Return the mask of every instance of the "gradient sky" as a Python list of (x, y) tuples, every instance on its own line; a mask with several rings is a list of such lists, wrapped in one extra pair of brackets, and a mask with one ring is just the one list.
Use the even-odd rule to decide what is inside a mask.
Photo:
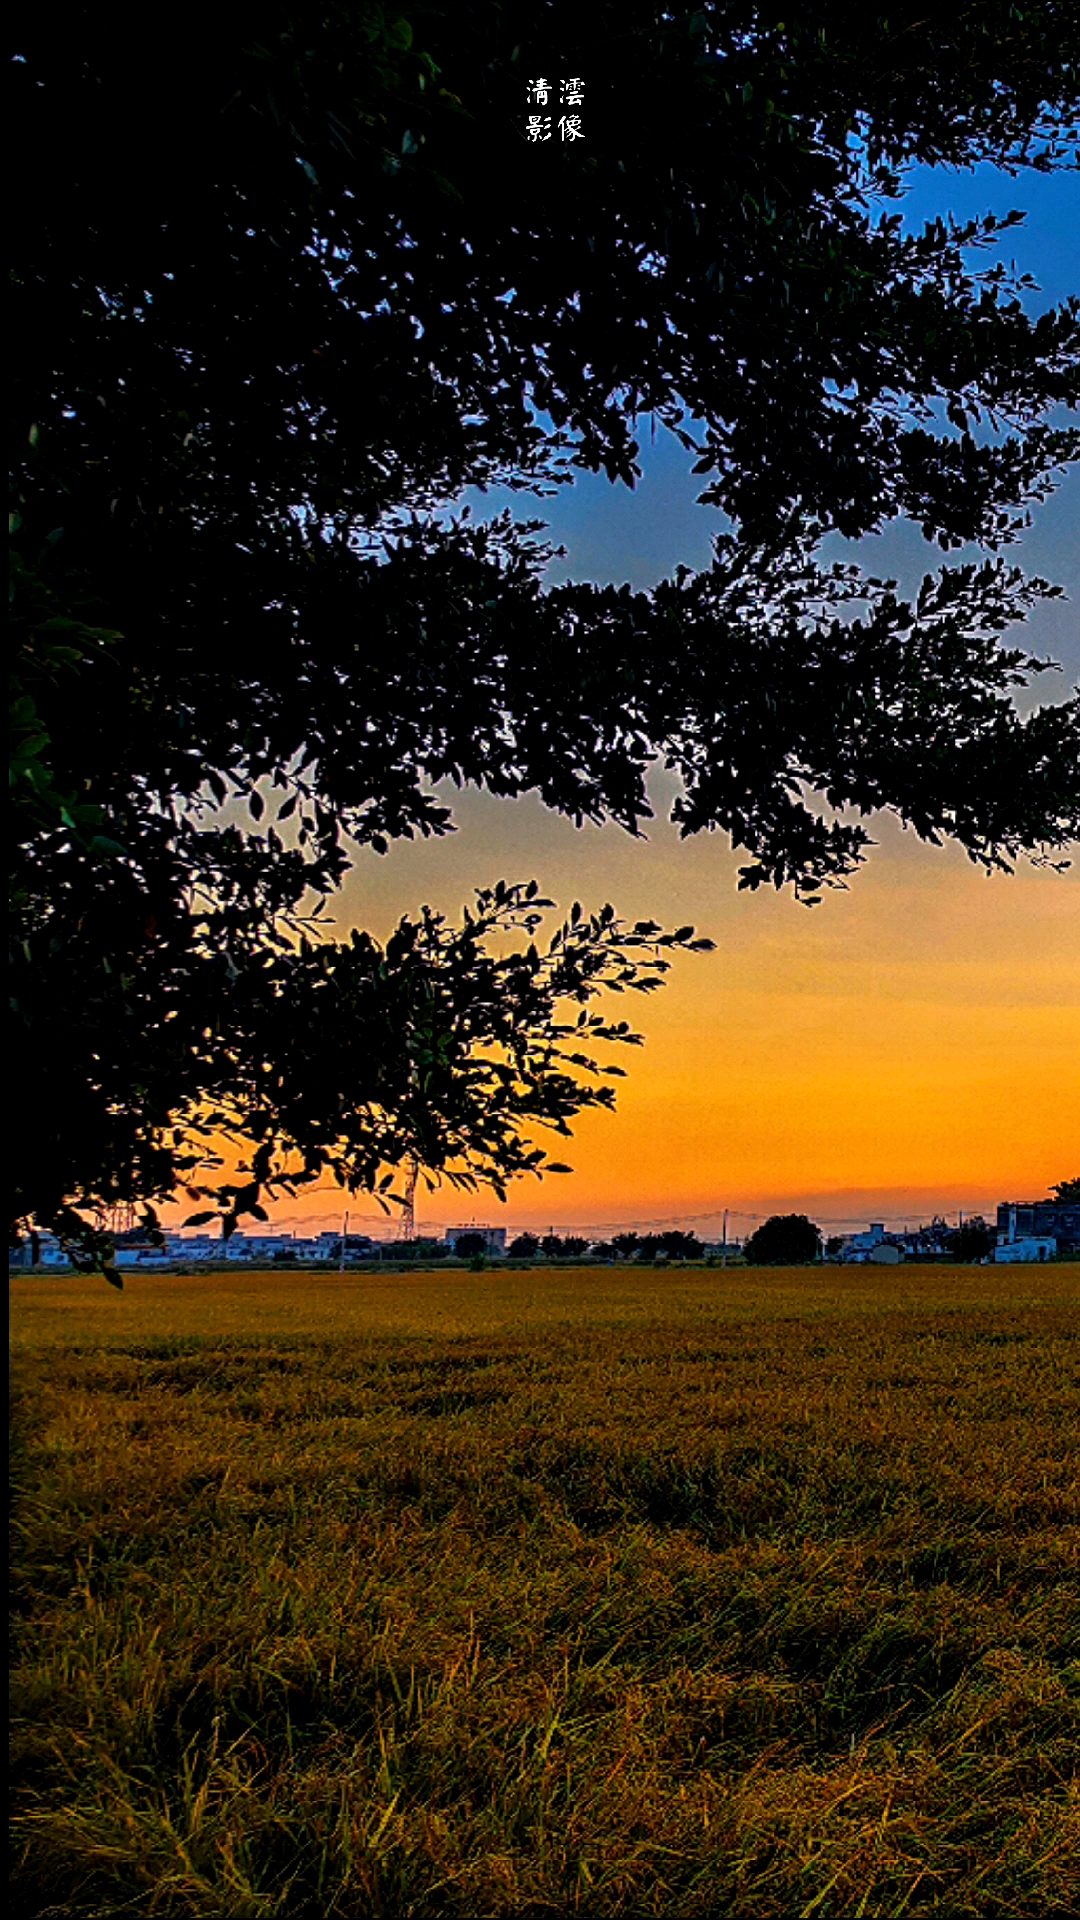
[[(804, 1210), (836, 1226), (993, 1208), (1001, 1198), (1042, 1195), (1050, 1182), (1080, 1173), (1080, 878), (1021, 867), (1014, 876), (987, 876), (955, 848), (930, 849), (885, 817), (869, 824), (880, 844), (852, 883), (809, 911), (787, 895), (737, 893), (738, 858), (718, 835), (682, 842), (665, 818), (674, 787), (659, 773), (652, 786), (658, 818), (644, 843), (613, 827), (576, 829), (529, 798), (512, 803), (450, 789), (460, 832), (448, 841), (396, 845), (384, 859), (364, 851), (338, 905), (339, 929), (363, 924), (379, 937), (424, 901), (456, 918), (474, 888), (499, 878), (536, 878), (560, 906), (613, 904), (620, 915), (694, 924), (718, 943), (716, 953), (679, 958), (664, 990), (632, 1008), (647, 1045), (617, 1054), (630, 1076), (619, 1084), (616, 1114), (589, 1114), (557, 1155), (573, 1164), (574, 1174), (519, 1184), (509, 1202), (421, 1194), (420, 1225), (431, 1230), (473, 1218), (519, 1229), (669, 1222), (718, 1233), (724, 1207), (737, 1235), (770, 1211)], [(594, 475), (535, 508), (524, 496), (508, 497), (520, 518), (537, 511), (569, 553), (548, 576), (650, 586), (680, 563), (707, 565), (718, 515), (694, 504), (700, 486), (679, 446), (661, 430), (653, 445), (643, 431), (643, 478), (634, 493)], [(1001, 248), (1041, 285), (1027, 300), (1033, 312), (1080, 289), (1080, 182), (1065, 175), (1007, 177), (986, 166), (968, 174), (920, 170), (903, 210), (914, 226), (934, 213), (1027, 210), (1028, 220)], [(1033, 650), (1053, 654), (1065, 671), (1041, 676), (1025, 705), (1066, 697), (1080, 673), (1080, 476), (1075, 470), (1013, 553), (1028, 569), (1063, 584), (1069, 600), (1043, 609), (1021, 632)], [(830, 543), (911, 589), (943, 557), (907, 524), (853, 547)], [(275, 1221), (308, 1232), (340, 1221), (340, 1198), (324, 1189), (270, 1210)], [(349, 1201), (355, 1225), (386, 1231), (372, 1201)], [(468, 496), (477, 512), (498, 511), (501, 497)]]

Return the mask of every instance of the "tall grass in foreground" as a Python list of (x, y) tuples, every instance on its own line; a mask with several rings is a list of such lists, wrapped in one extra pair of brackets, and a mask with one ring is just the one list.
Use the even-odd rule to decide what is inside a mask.
[[(660, 1279), (653, 1322), (445, 1336), (276, 1333), (191, 1336), (21, 1355), (16, 1370), (16, 1894), (20, 1912), (39, 1915), (473, 1915), (1020, 1916), (1072, 1912), (1080, 1898), (1080, 1637), (1075, 1270), (1039, 1274), (1041, 1304), (1009, 1305), (1014, 1276), (978, 1278), (978, 1305), (883, 1309), (881, 1295), (809, 1315), (791, 1312), (792, 1275), (757, 1275), (758, 1317), (668, 1311)], [(942, 1299), (963, 1289), (955, 1271), (940, 1275)]]

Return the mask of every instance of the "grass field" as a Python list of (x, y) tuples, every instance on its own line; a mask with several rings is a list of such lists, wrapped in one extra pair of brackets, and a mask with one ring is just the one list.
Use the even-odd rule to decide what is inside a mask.
[(1021, 1916), (1071, 1912), (1080, 1900), (1079, 1266), (1043, 1268), (326, 1275), (132, 1276), (123, 1296), (83, 1278), (18, 1279), (12, 1286), (15, 1401), (15, 1901), (19, 1914), (217, 1916), (492, 1915)]

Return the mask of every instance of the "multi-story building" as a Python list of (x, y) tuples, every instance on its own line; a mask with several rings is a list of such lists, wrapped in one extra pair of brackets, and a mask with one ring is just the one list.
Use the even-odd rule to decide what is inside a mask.
[(1080, 1205), (1044, 1200), (1031, 1202), (1004, 1202), (997, 1208), (997, 1231), (1000, 1244), (1013, 1243), (1024, 1237), (1053, 1238), (1059, 1251), (1080, 1253)]

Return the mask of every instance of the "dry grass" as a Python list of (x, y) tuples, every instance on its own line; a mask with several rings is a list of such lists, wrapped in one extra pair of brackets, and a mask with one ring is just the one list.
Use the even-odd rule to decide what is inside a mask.
[(1035, 1270), (622, 1274), (138, 1278), (122, 1298), (79, 1279), (15, 1282), (18, 1910), (39, 1915), (473, 1915), (1022, 1916), (1072, 1912), (1080, 1898), (1077, 1413), (1076, 1267)]

